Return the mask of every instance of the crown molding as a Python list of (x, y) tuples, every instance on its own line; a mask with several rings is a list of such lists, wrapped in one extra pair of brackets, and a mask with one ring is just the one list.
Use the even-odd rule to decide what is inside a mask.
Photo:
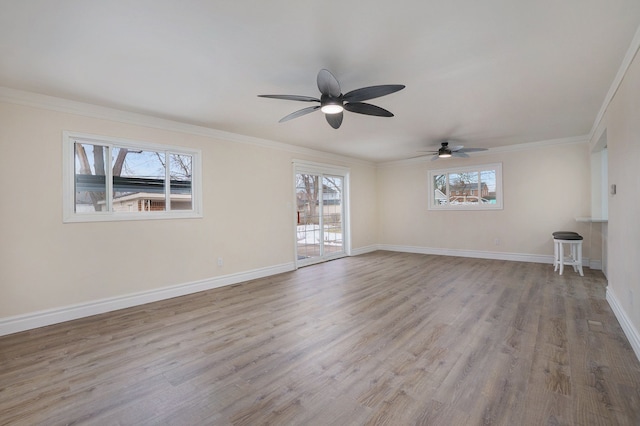
[(477, 152), (478, 156), (498, 153), (523, 151), (561, 145), (567, 145), (584, 143), (588, 143), (589, 140), (588, 135), (581, 135), (570, 137), (553, 139), (517, 144), (493, 148), (489, 151)]
[(594, 136), (600, 137), (602, 130), (596, 134), (610, 104), (618, 90), (628, 70), (640, 49), (640, 26), (639, 26), (632, 40), (624, 58), (612, 83), (594, 122), (591, 130), (589, 134), (589, 141), (593, 140)]
[(0, 86), (0, 102), (2, 102), (72, 114), (93, 118), (114, 121), (122, 123), (148, 127), (162, 130), (173, 131), (207, 137), (226, 141), (252, 145), (270, 149), (280, 150), (299, 155), (306, 155), (343, 163), (348, 162), (373, 167), (374, 163), (356, 158), (302, 147), (275, 141), (223, 131), (217, 129), (181, 122), (123, 110), (107, 107), (46, 95)]

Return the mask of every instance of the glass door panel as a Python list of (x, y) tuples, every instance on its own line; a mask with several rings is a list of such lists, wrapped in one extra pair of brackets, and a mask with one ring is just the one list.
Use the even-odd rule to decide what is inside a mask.
[(301, 265), (313, 263), (344, 255), (344, 221), (343, 190), (344, 180), (343, 176), (333, 176), (320, 174), (302, 173), (296, 173), (296, 203), (297, 209), (296, 232), (296, 247), (297, 263)]
[(318, 257), (322, 255), (319, 235), (321, 218), (318, 209), (320, 197), (319, 188), (319, 176), (310, 174), (299, 174), (296, 174), (296, 197), (297, 213), (296, 236), (297, 245), (296, 249), (297, 253), (297, 259), (300, 260)]
[(323, 235), (322, 241), (324, 255), (332, 255), (338, 253), (343, 253), (344, 249), (343, 244), (342, 197), (342, 192), (343, 181), (342, 177), (336, 176), (323, 176), (322, 205), (323, 225), (322, 229)]

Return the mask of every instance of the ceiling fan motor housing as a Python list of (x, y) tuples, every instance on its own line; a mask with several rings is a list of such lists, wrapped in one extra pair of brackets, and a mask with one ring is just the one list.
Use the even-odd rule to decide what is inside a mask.
[(441, 156), (451, 156), (452, 151), (450, 150), (452, 149), (448, 148), (448, 142), (444, 142), (443, 141), (442, 146), (438, 151), (438, 155)]

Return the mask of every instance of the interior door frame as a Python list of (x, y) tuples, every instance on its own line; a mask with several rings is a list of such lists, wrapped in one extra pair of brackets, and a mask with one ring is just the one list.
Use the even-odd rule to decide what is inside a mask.
[(343, 178), (342, 199), (343, 251), (340, 253), (312, 258), (302, 260), (298, 259), (297, 240), (297, 232), (293, 232), (293, 243), (295, 268), (323, 262), (351, 255), (350, 228), (350, 186), (349, 181), (350, 169), (345, 167), (337, 166), (329, 164), (294, 159), (292, 162), (293, 168), (292, 178), (293, 216), (293, 228), (296, 229), (297, 225), (296, 178), (296, 174), (311, 174), (323, 176), (338, 176)]

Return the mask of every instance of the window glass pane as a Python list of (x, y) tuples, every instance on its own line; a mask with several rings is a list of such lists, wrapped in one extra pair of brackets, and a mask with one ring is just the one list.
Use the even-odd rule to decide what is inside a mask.
[(131, 150), (126, 148), (114, 147), (112, 151), (113, 177), (113, 192), (112, 211), (117, 212), (137, 212), (166, 211), (165, 194), (165, 154), (161, 152), (137, 150)]
[(171, 195), (170, 202), (171, 210), (192, 210), (192, 156), (181, 154), (169, 154), (170, 162), (169, 161), (170, 179), (170, 191)]
[(438, 174), (433, 177), (434, 199), (434, 205), (444, 205), (448, 204), (447, 190), (446, 185), (446, 174)]
[(476, 204), (479, 202), (478, 183), (478, 172), (460, 172), (449, 174), (449, 186), (450, 194), (449, 201), (451, 205), (465, 205)]
[(482, 199), (483, 203), (496, 204), (497, 200), (496, 195), (496, 170), (485, 170), (480, 172), (480, 176), (482, 192)]
[(75, 154), (74, 163), (74, 180), (75, 184), (74, 209), (75, 213), (86, 213), (102, 211), (106, 211), (106, 190), (105, 169), (107, 150), (107, 146), (76, 142), (74, 145)]

